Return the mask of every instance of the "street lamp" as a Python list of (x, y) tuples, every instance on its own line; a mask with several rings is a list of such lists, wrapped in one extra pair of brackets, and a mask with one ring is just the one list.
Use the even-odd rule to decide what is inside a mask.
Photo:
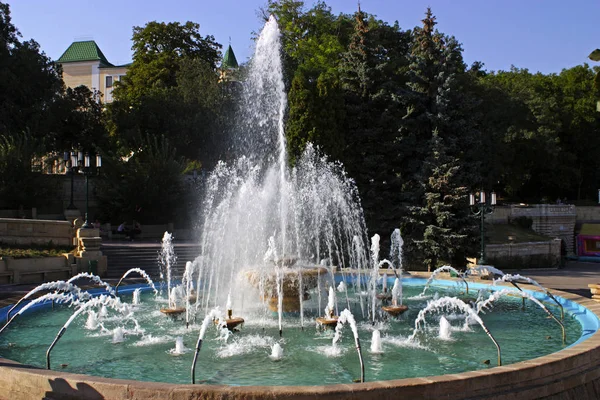
[(74, 188), (74, 173), (78, 170), (77, 157), (77, 153), (73, 151), (65, 151), (63, 155), (63, 159), (65, 164), (65, 169), (69, 171), (71, 184), (70, 189), (70, 202), (67, 208), (69, 210), (74, 210), (77, 208), (74, 204), (73, 198)]
[(83, 174), (85, 176), (86, 198), (85, 221), (81, 228), (87, 229), (88, 228), (93, 228), (88, 219), (89, 203), (89, 176), (98, 173), (101, 167), (102, 162), (100, 154), (96, 154), (95, 157), (96, 162), (94, 167), (91, 166), (91, 155), (80, 150), (78, 151), (64, 152), (65, 166), (69, 165), (71, 173), (71, 197), (68, 209), (75, 209), (73, 201), (73, 176), (75, 172)]
[(496, 193), (491, 191), (489, 198), (489, 202), (486, 202), (486, 194), (483, 190), (469, 195), (469, 204), (471, 207), (471, 212), (476, 216), (480, 216), (481, 225), (480, 229), (481, 235), (481, 245), (479, 265), (485, 265), (485, 242), (484, 229), (485, 215), (493, 213), (496, 202)]

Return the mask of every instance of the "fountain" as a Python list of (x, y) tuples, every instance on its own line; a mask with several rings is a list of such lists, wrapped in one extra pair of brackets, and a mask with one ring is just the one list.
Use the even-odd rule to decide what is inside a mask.
[(382, 310), (393, 316), (397, 316), (407, 311), (409, 306), (402, 304), (402, 286), (399, 278), (395, 278), (394, 285), (392, 289), (392, 304), (387, 306), (382, 306)]
[[(567, 311), (565, 322), (569, 347), (563, 365), (559, 359), (564, 343), (553, 339), (533, 340), (536, 333), (549, 328), (545, 311), (532, 306), (523, 313), (510, 296), (493, 297), (503, 305), (484, 315), (485, 304), (481, 303), (481, 314), (459, 299), (455, 281), (436, 280), (436, 298), (428, 302), (422, 294), (424, 280), (402, 276), (400, 231), (393, 231), (390, 261), (379, 259), (379, 236), (374, 234), (370, 248), (356, 189), (339, 164), (331, 163), (310, 145), (292, 169), (288, 168), (283, 131), (284, 99), (277, 25), (272, 18), (262, 30), (243, 90), (244, 96), (238, 127), (242, 130), (236, 148), (242, 151), (239, 159), (228, 165), (222, 161), (208, 178), (203, 205), (199, 258), (188, 264), (182, 277), (176, 270), (171, 234), (165, 233), (160, 260), (167, 293), (154, 297), (148, 284), (132, 294), (132, 306), (119, 305), (120, 300), (104, 298), (81, 301), (70, 292), (49, 294), (25, 304), (18, 316), (51, 300), (76, 307), (75, 312), (63, 305), (50, 312), (35, 312), (32, 318), (19, 318), (16, 329), (0, 329), (0, 354), (27, 364), (40, 364), (45, 347), (52, 338), (44, 331), (61, 329), (47, 353), (47, 367), (51, 350), (69, 324), (82, 313), (102, 318), (103, 307), (117, 309), (103, 321), (111, 320), (115, 329), (103, 329), (100, 323), (93, 332), (75, 324), (54, 357), (66, 360), (62, 372), (39, 370), (5, 360), (0, 365), (0, 386), (23, 398), (62, 397), (81, 398), (90, 392), (99, 397), (115, 397), (115, 393), (161, 398), (177, 395), (189, 398), (302, 398), (322, 396), (329, 398), (398, 397), (398, 393), (420, 398), (461, 398), (455, 379), (475, 397), (513, 396), (520, 391), (543, 391), (546, 396), (560, 395), (564, 383), (593, 384), (593, 372), (599, 367), (597, 336), (599, 321), (589, 310), (598, 312), (600, 307), (590, 303), (584, 307), (560, 297)], [(387, 265), (396, 275), (391, 293), (392, 304), (407, 306), (402, 319), (382, 318), (378, 296), (389, 282), (378, 274)], [(310, 321), (337, 316), (335, 332), (304, 328), (305, 315)], [(489, 338), (497, 348), (498, 365), (511, 363), (509, 368), (490, 367), (479, 362), (493, 351)], [(245, 318), (244, 330), (233, 334), (226, 320), (233, 319), (233, 309)], [(160, 312), (179, 309), (187, 314), (186, 322), (160, 317)], [(360, 366), (341, 329), (350, 324)], [(135, 318), (137, 334), (131, 334), (122, 327), (127, 318)], [(464, 318), (466, 329), (449, 329), (452, 319)], [(549, 298), (546, 293), (523, 288), (538, 301)], [(337, 313), (336, 288), (348, 305)], [(198, 336), (193, 356), (185, 351), (184, 343), (191, 343)], [(434, 313), (440, 320), (431, 330), (425, 325)], [(360, 343), (370, 340), (370, 352), (362, 354)], [(493, 286), (474, 283), (472, 287), (493, 290)], [(451, 333), (451, 343), (435, 344)], [(350, 385), (360, 367), (360, 383)], [(328, 290), (329, 294), (326, 308), (320, 302)], [(195, 370), (202, 349), (201, 369)], [(32, 324), (41, 337), (30, 334)], [(529, 337), (525, 348), (520, 341), (523, 336)], [(225, 316), (217, 307), (226, 303)], [(483, 329), (470, 329), (473, 321)], [(504, 344), (501, 360), (499, 344)], [(204, 384), (196, 384), (196, 374)], [(414, 329), (405, 321), (414, 321)]]
[(329, 289), (328, 302), (327, 306), (324, 311), (324, 316), (316, 318), (317, 323), (322, 326), (328, 326), (333, 327), (337, 325), (339, 317), (335, 315), (335, 310), (336, 298), (335, 291), (332, 286)]

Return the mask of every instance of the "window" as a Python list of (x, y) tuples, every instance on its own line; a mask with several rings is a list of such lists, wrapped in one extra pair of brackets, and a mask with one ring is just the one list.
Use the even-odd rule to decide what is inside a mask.
[(106, 88), (109, 88), (113, 86), (113, 77), (111, 76), (106, 76)]

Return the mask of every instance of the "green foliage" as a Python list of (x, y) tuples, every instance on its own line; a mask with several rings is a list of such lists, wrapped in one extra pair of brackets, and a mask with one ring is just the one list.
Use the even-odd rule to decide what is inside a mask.
[(201, 37), (198, 31), (199, 26), (191, 21), (185, 24), (149, 22), (145, 27), (135, 27), (133, 38), (134, 60), (125, 77), (116, 86), (114, 93), (116, 101), (109, 105), (107, 114), (110, 130), (121, 152), (127, 153), (135, 149), (135, 145), (146, 136), (164, 135), (176, 149), (177, 154), (205, 165), (214, 164), (221, 154), (223, 147), (222, 133), (227, 126), (231, 97), (222, 85), (218, 84), (216, 65), (220, 57), (220, 45), (215, 42), (212, 36)]
[(53, 115), (59, 134), (53, 139), (52, 148), (60, 150), (79, 149), (92, 152), (97, 152), (101, 149), (109, 149), (111, 144), (106, 127), (106, 123), (103, 114), (103, 107), (102, 103), (98, 102), (99, 92), (93, 92), (86, 86), (82, 85), (75, 88), (67, 88), (64, 94), (57, 102), (54, 108)]
[[(487, 75), (482, 80), (482, 85), (486, 87), (486, 101), (496, 109), (492, 114), (494, 118), (484, 118), (483, 123), (494, 135), (494, 141), (500, 147), (492, 153), (496, 158), (497, 179), (503, 185), (508, 199), (524, 202), (539, 201), (544, 197), (553, 199), (566, 197), (577, 200), (595, 197), (599, 178), (598, 174), (599, 161), (595, 155), (600, 149), (600, 142), (594, 83), (595, 71), (586, 64), (563, 70), (560, 74), (544, 75), (540, 73), (532, 74), (525, 69), (513, 69)], [(493, 128), (493, 121), (505, 120)]]
[(199, 24), (187, 21), (184, 25), (177, 22), (168, 23), (152, 21), (148, 23), (143, 27), (134, 26), (132, 39), (133, 61), (124, 79), (117, 84), (114, 93), (115, 98), (121, 100), (128, 100), (133, 103), (149, 91), (170, 88), (177, 85), (177, 74), (180, 69), (180, 61), (187, 58), (203, 60), (213, 71), (220, 58), (220, 45), (214, 41), (214, 37), (210, 36), (202, 37), (199, 31)]
[(435, 29), (435, 18), (428, 8), (422, 27), (413, 30), (408, 86), (410, 90), (402, 100), (408, 111), (404, 117), (399, 130), (399, 142), (409, 144), (412, 152), (408, 154), (402, 170), (405, 212), (402, 218), (402, 231), (405, 242), (404, 254), (410, 263), (424, 262), (431, 270), (441, 262), (463, 267), (466, 255), (473, 250), (474, 224), (465, 201), (470, 188), (480, 182), (477, 169), (477, 154), (480, 148), (480, 136), (473, 110), (478, 101), (468, 90), (472, 78), (466, 71), (462, 58), (462, 49), (455, 39), (442, 34)]
[(34, 159), (40, 160), (45, 148), (44, 143), (27, 133), (23, 133), (10, 136), (0, 134), (0, 208), (9, 208), (13, 209), (22, 208), (40, 207), (46, 199), (55, 197), (59, 187), (59, 181), (53, 177), (42, 176), (41, 160), (36, 164), (32, 163)]
[(176, 155), (176, 151), (165, 137), (159, 136), (145, 136), (138, 144), (138, 151), (125, 158), (119, 158), (113, 154), (103, 159), (103, 174), (97, 178), (96, 190), (101, 212), (101, 219), (117, 223), (134, 220), (142, 222), (163, 223), (172, 222), (179, 212), (185, 212), (179, 206), (179, 200), (183, 192), (182, 175), (185, 165), (184, 160)]
[(356, 181), (361, 196), (368, 228), (372, 231), (381, 233), (384, 239), (398, 226), (401, 209), (402, 160), (412, 149), (401, 145), (397, 139), (399, 121), (406, 115), (398, 96), (407, 78), (403, 73), (407, 65), (408, 35), (400, 30), (397, 25), (391, 26), (368, 17), (360, 11), (355, 14), (354, 32), (347, 51), (344, 55), (340, 68), (347, 115), (345, 128), (346, 134), (343, 161), (349, 173)]
[(62, 88), (61, 72), (59, 67), (40, 51), (39, 46), (34, 40), (24, 41), (19, 40), (21, 35), (11, 21), (9, 5), (0, 2), (0, 134), (12, 136), (27, 131), (32, 137), (41, 139), (53, 136), (59, 132), (52, 130), (52, 112), (55, 101), (59, 98)]
[(69, 253), (74, 251), (74, 247), (56, 246), (51, 242), (46, 245), (40, 245), (20, 246), (0, 243), (0, 257), (11, 257), (16, 259), (35, 258), (52, 257), (61, 256), (65, 253)]
[(281, 33), (285, 84), (289, 88), (288, 103), (288, 117), (286, 123), (286, 136), (288, 140), (288, 151), (293, 162), (303, 151), (308, 142), (312, 142), (334, 159), (340, 159), (344, 145), (344, 133), (343, 121), (345, 117), (344, 102), (339, 79), (338, 66), (351, 32), (350, 19), (345, 15), (335, 16), (324, 2), (320, 1), (307, 10), (303, 1), (270, 1), (263, 11), (263, 18), (267, 19), (270, 14), (276, 16)]

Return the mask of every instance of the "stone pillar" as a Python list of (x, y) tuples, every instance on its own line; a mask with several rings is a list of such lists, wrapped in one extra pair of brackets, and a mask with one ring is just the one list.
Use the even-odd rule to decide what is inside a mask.
[(65, 219), (71, 223), (71, 225), (74, 225), (74, 221), (79, 218), (81, 218), (81, 214), (79, 210), (77, 209), (65, 209), (64, 212)]
[(107, 257), (102, 255), (100, 248), (102, 240), (99, 233), (99, 229), (93, 228), (86, 229), (80, 228), (77, 231), (77, 248), (76, 253), (78, 272), (90, 272), (90, 261), (96, 261), (97, 271), (97, 275), (102, 277), (106, 275), (107, 267)]

